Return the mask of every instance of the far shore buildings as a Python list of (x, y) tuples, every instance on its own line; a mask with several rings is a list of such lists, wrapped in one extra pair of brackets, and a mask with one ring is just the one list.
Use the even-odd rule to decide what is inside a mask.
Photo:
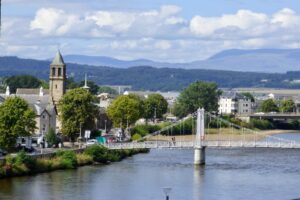
[(231, 91), (229, 92), (225, 92), (224, 95), (223, 93), (219, 99), (219, 113), (222, 114), (231, 114), (244, 115), (248, 115), (252, 113), (252, 104), (251, 99), (248, 98), (236, 92)]
[(7, 98), (11, 96), (17, 96), (22, 98), (26, 101), (36, 114), (36, 126), (35, 135), (43, 135), (47, 133), (50, 128), (52, 128), (58, 132), (61, 126), (58, 118), (57, 104), (66, 91), (66, 66), (64, 62), (63, 58), (60, 52), (58, 51), (54, 59), (50, 65), (49, 84), (50, 89), (43, 89), (42, 87), (38, 89), (34, 88), (18, 88), (15, 94), (11, 94), (8, 85), (5, 94), (0, 94), (0, 104)]

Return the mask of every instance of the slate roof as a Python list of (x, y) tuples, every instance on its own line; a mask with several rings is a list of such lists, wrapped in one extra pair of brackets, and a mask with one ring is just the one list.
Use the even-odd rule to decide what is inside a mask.
[[(16, 95), (39, 95), (40, 93), (40, 89), (38, 88), (17, 88), (16, 93)], [(44, 96), (45, 95), (49, 95), (49, 90), (47, 89), (43, 89)]]
[(65, 65), (63, 58), (59, 50), (56, 54), (56, 55), (51, 64), (52, 65)]

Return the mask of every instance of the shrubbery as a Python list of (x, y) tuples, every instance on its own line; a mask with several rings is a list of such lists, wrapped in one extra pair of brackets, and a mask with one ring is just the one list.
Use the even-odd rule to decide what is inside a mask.
[(132, 128), (131, 133), (132, 135), (137, 134), (138, 134), (142, 137), (146, 136), (147, 134), (152, 133), (161, 129), (162, 128), (158, 125), (152, 125), (146, 124), (144, 125), (138, 125)]
[(112, 162), (119, 161), (127, 157), (139, 153), (149, 152), (147, 149), (143, 150), (110, 150), (102, 146), (98, 145), (94, 145), (87, 148), (84, 153), (78, 154), (71, 150), (65, 151), (58, 151), (53, 158), (43, 159), (38, 158), (38, 159), (26, 154), (24, 151), (19, 152), (15, 157), (7, 156), (3, 162), (0, 162), (0, 178), (6, 177), (32, 174), (51, 171), (59, 169), (73, 169), (84, 165), (91, 164), (95, 162), (100, 163), (107, 163)]

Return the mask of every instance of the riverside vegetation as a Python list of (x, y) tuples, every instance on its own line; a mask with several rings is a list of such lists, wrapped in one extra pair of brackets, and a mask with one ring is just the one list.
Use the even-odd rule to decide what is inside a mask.
[(36, 158), (32, 156), (28, 155), (22, 151), (18, 153), (15, 157), (8, 156), (1, 162), (0, 160), (0, 178), (28, 175), (53, 171), (55, 170), (70, 169), (75, 169), (80, 166), (95, 164), (107, 164), (107, 163), (120, 161), (125, 158), (140, 153), (146, 153), (150, 150), (146, 149), (118, 150), (110, 150), (102, 146), (98, 145), (94, 145), (87, 148), (81, 153), (77, 154), (71, 150), (59, 151), (54, 154), (52, 158)]

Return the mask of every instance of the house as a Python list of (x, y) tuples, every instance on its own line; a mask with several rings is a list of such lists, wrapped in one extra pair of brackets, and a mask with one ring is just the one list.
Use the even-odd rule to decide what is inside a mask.
[(231, 114), (244, 115), (251, 114), (252, 112), (252, 104), (251, 99), (248, 98), (236, 92), (230, 91), (225, 93), (220, 96), (218, 104), (219, 104), (219, 113), (222, 114)]

